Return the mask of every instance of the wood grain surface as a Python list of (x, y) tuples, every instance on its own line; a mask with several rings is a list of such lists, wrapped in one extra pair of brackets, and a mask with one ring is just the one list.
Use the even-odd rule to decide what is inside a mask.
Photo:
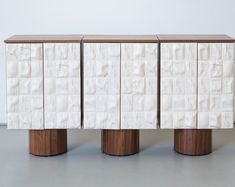
[(234, 39), (226, 35), (201, 35), (183, 34), (159, 34), (157, 36), (160, 42), (178, 43), (183, 42), (188, 42), (205, 43), (221, 43), (234, 42)]
[(65, 129), (48, 129), (46, 130), (29, 130), (29, 150), (30, 154), (36, 155), (39, 156), (51, 156), (61, 154), (67, 152), (67, 130)]
[(134, 154), (139, 152), (139, 130), (102, 130), (101, 139), (101, 144), (103, 153), (116, 156), (125, 156)]
[(83, 37), (82, 35), (13, 35), (13, 36), (9, 38), (4, 41), (6, 43), (72, 43), (81, 42), (81, 41)]
[(203, 35), (181, 34), (175, 34), (141, 35), (86, 35), (74, 34), (72, 35), (15, 35), (9, 38), (4, 41), (6, 43), (67, 43), (80, 42), (82, 41), (86, 43), (147, 43), (170, 42), (191, 42), (212, 43), (216, 43), (216, 42), (220, 43), (235, 42), (234, 38), (232, 38), (226, 35)]
[(203, 155), (208, 154), (212, 152), (212, 130), (210, 129), (175, 129), (174, 132), (174, 148), (176, 152), (183, 154), (195, 156)]
[(84, 35), (83, 42), (86, 43), (158, 43), (158, 39), (156, 35)]

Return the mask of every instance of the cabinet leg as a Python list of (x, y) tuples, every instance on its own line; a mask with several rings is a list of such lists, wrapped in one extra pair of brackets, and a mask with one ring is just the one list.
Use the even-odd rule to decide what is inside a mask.
[(175, 129), (174, 132), (174, 150), (179, 153), (189, 155), (195, 156), (204, 155), (208, 154), (212, 152), (212, 130), (210, 129)]
[(139, 130), (102, 130), (101, 137), (101, 146), (102, 152), (109, 155), (118, 156), (125, 156), (134, 154), (139, 152)]
[(45, 130), (29, 130), (29, 153), (38, 156), (52, 156), (60, 154), (67, 152), (67, 130), (65, 129), (47, 129)]

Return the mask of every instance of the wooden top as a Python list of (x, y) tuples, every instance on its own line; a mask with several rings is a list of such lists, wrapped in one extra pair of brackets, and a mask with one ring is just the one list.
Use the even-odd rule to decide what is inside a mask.
[(159, 41), (156, 35), (85, 35), (83, 39), (83, 42), (88, 43), (158, 43)]
[(9, 38), (4, 41), (6, 43), (74, 43), (78, 42), (78, 43), (82, 41), (83, 36), (81, 35), (15, 35)]
[(171, 43), (176, 42), (192, 42), (209, 43), (214, 43), (219, 42), (217, 43), (228, 42), (234, 42), (234, 39), (226, 35), (175, 35), (170, 34), (168, 35), (157, 35), (158, 38), (160, 42), (167, 42)]
[(82, 42), (89, 43), (151, 43), (166, 42), (164, 43), (195, 42), (206, 43), (235, 42), (235, 39), (232, 38), (226, 35), (177, 35), (171, 34), (167, 35), (163, 35), (159, 34), (161, 35), (83, 35), (28, 35), (15, 35), (9, 38), (4, 41), (6, 43), (78, 43)]

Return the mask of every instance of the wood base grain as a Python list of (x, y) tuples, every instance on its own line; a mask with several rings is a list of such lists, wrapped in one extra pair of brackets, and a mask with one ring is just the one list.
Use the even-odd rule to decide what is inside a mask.
[(210, 129), (175, 129), (174, 132), (174, 150), (179, 153), (188, 155), (197, 156), (204, 155), (208, 154), (212, 152), (212, 130)]
[(60, 154), (67, 152), (67, 130), (65, 129), (48, 129), (46, 130), (29, 130), (29, 153), (37, 156), (52, 156)]
[(101, 139), (101, 146), (102, 152), (109, 155), (118, 156), (125, 156), (134, 154), (139, 152), (139, 130), (102, 130)]

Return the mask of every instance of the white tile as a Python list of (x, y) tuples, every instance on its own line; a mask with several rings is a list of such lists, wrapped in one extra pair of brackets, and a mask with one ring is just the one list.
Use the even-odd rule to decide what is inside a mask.
[(129, 44), (123, 43), (125, 44), (121, 44), (121, 129), (157, 129), (157, 79), (158, 71), (157, 73), (158, 59), (158, 44)]
[(43, 75), (43, 67), (42, 69), (43, 64), (43, 60), (32, 60), (31, 63), (31, 77), (42, 77)]
[(15, 112), (17, 113), (9, 112), (8, 113), (7, 120), (7, 124), (9, 129), (20, 129), (19, 122), (19, 113)]
[(18, 95), (19, 93), (19, 82), (18, 78), (8, 78), (7, 81), (7, 94), (10, 95)]
[(222, 112), (221, 119), (221, 123), (223, 124), (223, 128), (233, 128), (233, 112)]
[(120, 44), (116, 43), (85, 43), (84, 46), (84, 129), (120, 129), (120, 53)]
[(43, 78), (31, 78), (30, 86), (31, 88), (31, 92), (30, 90), (31, 95), (43, 95)]
[(19, 129), (34, 129), (34, 128), (36, 129), (38, 125), (37, 123), (35, 127), (32, 127), (32, 114), (27, 111), (25, 112), (21, 112), (19, 115)]
[[(7, 58), (7, 77), (10, 78), (17, 78), (19, 73), (19, 63), (16, 59), (15, 61), (9, 60)], [(9, 45), (8, 48), (10, 48)]]
[(173, 112), (169, 110), (170, 111), (163, 112), (165, 111), (161, 111), (160, 125), (162, 125), (159, 127), (167, 129), (172, 129), (174, 128), (173, 123)]
[(19, 61), (19, 76), (21, 77), (30, 78), (31, 76), (31, 61), (29, 60), (25, 61)]
[[(27, 78), (21, 78), (19, 82), (19, 90), (20, 94), (28, 94), (28, 96), (31, 92), (31, 80)], [(32, 86), (33, 88), (33, 85)]]

